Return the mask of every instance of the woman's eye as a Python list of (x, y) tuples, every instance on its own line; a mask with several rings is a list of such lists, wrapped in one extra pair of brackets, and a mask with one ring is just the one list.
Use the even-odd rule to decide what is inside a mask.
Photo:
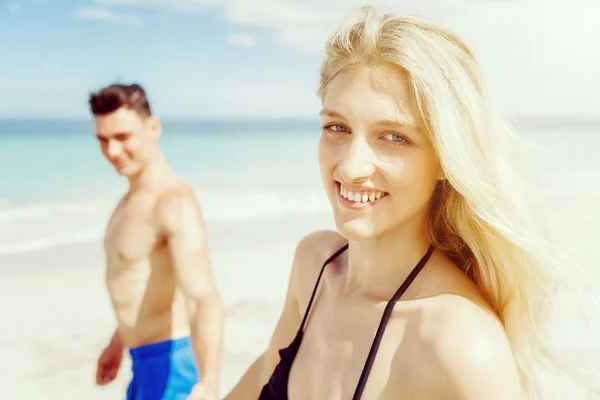
[(396, 144), (401, 144), (405, 145), (409, 143), (408, 142), (404, 137), (404, 136), (392, 133), (389, 133), (385, 135), (384, 136), (385, 139), (395, 143)]
[(346, 130), (346, 129), (343, 125), (337, 124), (331, 124), (323, 126), (323, 129), (334, 132), (345, 132)]

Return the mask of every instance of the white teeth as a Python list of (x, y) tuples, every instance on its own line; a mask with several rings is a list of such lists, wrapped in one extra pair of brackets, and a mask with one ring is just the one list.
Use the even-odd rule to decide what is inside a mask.
[(340, 194), (345, 198), (351, 201), (358, 203), (365, 203), (370, 201), (372, 202), (382, 197), (384, 193), (375, 191), (365, 191), (355, 192), (350, 190), (346, 187), (340, 184)]

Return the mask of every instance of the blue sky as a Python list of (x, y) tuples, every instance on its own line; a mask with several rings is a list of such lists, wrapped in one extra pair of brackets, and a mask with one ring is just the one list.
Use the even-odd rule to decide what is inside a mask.
[[(278, 0), (0, 0), (0, 116), (86, 117), (88, 113), (86, 101), (89, 91), (116, 80), (128, 82), (137, 81), (146, 87), (156, 112), (162, 116), (192, 118), (317, 116), (319, 102), (315, 94), (321, 50), (327, 29), (348, 11), (363, 3), (351, 0)], [(417, 12), (433, 14), (461, 33), (479, 56), (492, 91), (500, 106), (510, 115), (598, 117), (597, 97), (600, 92), (600, 59), (596, 51), (600, 48), (599, 5), (592, 0), (546, 1), (542, 9), (535, 0), (492, 1), (454, 0), (451, 8), (444, 0), (421, 0)], [(577, 18), (563, 18), (571, 13)]]
[[(0, 13), (0, 37), (13, 38), (0, 44), (0, 56), (4, 61), (0, 63), (0, 115), (82, 116), (87, 114), (86, 97), (90, 90), (116, 80), (140, 82), (146, 87), (157, 110), (168, 115), (200, 116), (225, 115), (269, 115), (269, 105), (276, 104), (272, 114), (287, 114), (284, 103), (272, 101), (284, 86), (295, 91), (316, 89), (318, 57), (274, 47), (268, 40), (251, 46), (247, 35), (236, 26), (223, 20), (216, 9), (190, 14), (154, 9), (136, 9), (132, 7), (122, 7), (122, 20), (87, 18), (77, 15), (84, 1), (64, 0), (47, 2), (22, 1), (11, 13), (8, 5)], [(246, 39), (241, 45), (232, 43), (237, 38)]]

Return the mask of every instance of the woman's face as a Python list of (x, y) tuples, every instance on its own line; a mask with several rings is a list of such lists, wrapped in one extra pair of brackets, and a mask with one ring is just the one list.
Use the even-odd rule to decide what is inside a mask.
[(318, 154), (322, 179), (333, 210), (336, 226), (340, 233), (349, 240), (362, 240), (372, 238), (413, 223), (420, 224), (426, 219), (430, 200), (438, 180), (442, 177), (431, 143), (418, 129), (415, 107), (412, 102), (405, 73), (388, 66), (373, 66), (339, 74), (328, 84), (321, 114), (322, 128)]

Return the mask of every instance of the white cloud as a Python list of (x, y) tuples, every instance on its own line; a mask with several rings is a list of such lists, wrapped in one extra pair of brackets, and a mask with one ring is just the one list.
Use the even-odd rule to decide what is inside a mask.
[(105, 8), (99, 7), (83, 7), (75, 10), (75, 16), (80, 19), (92, 20), (96, 20), (119, 24), (132, 25), (139, 25), (143, 22), (140, 16), (136, 15), (117, 13)]
[[(364, 5), (364, 0), (95, 0), (96, 4), (106, 6), (123, 5), (164, 8), (177, 12), (202, 12), (211, 7), (220, 9), (228, 22), (248, 27), (266, 28), (272, 30), (275, 39), (286, 45), (297, 43), (299, 48), (317, 50), (321, 47), (311, 39), (318, 33), (319, 39), (323, 40), (329, 28), (340, 19), (342, 15)], [(415, 0), (419, 3), (402, 2), (400, 6), (398, 1), (388, 0), (376, 0), (369, 3), (377, 6), (421, 12), (434, 10), (437, 14), (469, 0)], [(305, 37), (304, 41), (298, 40), (299, 36)]]
[[(456, 30), (474, 50), (481, 62), (493, 93), (503, 107), (516, 113), (569, 114), (599, 116), (596, 97), (600, 90), (600, 26), (600, 8), (597, 0), (421, 0), (404, 1), (374, 0), (369, 3), (384, 8), (433, 16)], [(273, 40), (284, 47), (303, 52), (321, 52), (328, 31), (346, 13), (364, 4), (364, 0), (96, 0), (96, 4), (158, 7), (176, 12), (204, 12), (207, 8), (220, 9), (226, 20), (232, 24), (251, 29), (257, 28), (271, 32)]]
[(527, 110), (529, 114), (594, 116), (599, 117), (600, 113), (595, 104), (600, 88), (600, 57), (597, 51), (600, 47), (600, 27), (597, 23), (600, 13), (596, 0), (547, 0), (543, 3), (535, 0), (524, 0), (508, 2), (491, 2), (484, 6), (467, 8), (462, 14), (448, 18), (449, 24), (457, 30), (474, 49), (483, 67), (493, 92), (506, 108), (513, 110)]
[(230, 43), (244, 47), (252, 47), (256, 45), (256, 40), (254, 36), (246, 32), (242, 32), (238, 33), (230, 34), (228, 39)]

